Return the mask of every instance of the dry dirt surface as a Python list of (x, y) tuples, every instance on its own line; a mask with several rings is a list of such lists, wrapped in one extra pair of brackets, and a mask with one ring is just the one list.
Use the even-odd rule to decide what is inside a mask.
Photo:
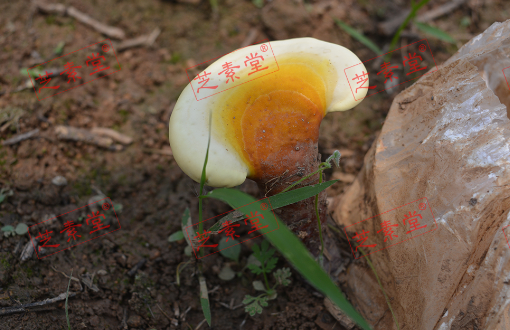
[[(306, 36), (340, 44), (350, 49), (363, 61), (377, 55), (336, 26), (333, 18), (338, 18), (362, 32), (382, 48), (390, 43), (391, 35), (383, 35), (377, 24), (396, 18), (409, 8), (405, 1), (266, 1), (262, 9), (247, 0), (219, 0), (216, 10), (206, 0), (58, 1), (67, 8), (72, 7), (106, 25), (122, 29), (126, 40), (146, 35), (159, 28), (161, 32), (152, 44), (123, 49), (122, 41), (111, 37), (122, 70), (114, 74), (41, 101), (37, 99), (32, 88), (23, 89), (27, 78), (22, 73), (28, 67), (56, 58), (55, 49), (64, 41), (63, 55), (106, 39), (105, 35), (72, 16), (38, 10), (32, 1), (0, 1), (0, 141), (39, 129), (32, 137), (0, 147), (0, 216), (0, 226), (24, 224), (30, 226), (89, 204), (99, 195), (111, 197), (121, 226), (120, 230), (42, 259), (34, 256), (22, 262), (22, 251), (29, 241), (28, 235), (0, 236), (0, 310), (42, 301), (65, 293), (72, 273), (68, 312), (72, 329), (207, 329), (200, 306), (196, 265), (192, 263), (182, 270), (178, 286), (176, 275), (177, 266), (191, 258), (184, 255), (185, 241), (168, 243), (168, 236), (178, 230), (183, 212), (188, 206), (195, 223), (198, 218), (197, 184), (183, 173), (172, 158), (168, 140), (168, 122), (173, 106), (188, 80), (185, 69), (262, 39), (276, 40)], [(251, 283), (255, 276), (245, 269), (241, 276), (227, 282), (218, 278), (219, 271), (228, 260), (217, 253), (203, 260), (210, 297), (213, 329), (343, 329), (325, 309), (322, 296), (294, 272), (291, 285), (279, 289), (278, 296), (261, 315), (249, 316), (240, 303), (246, 294), (256, 295)], [(380, 129), (395, 94), (383, 92), (368, 98), (354, 110), (327, 116), (322, 124), (319, 150), (325, 159), (336, 148), (342, 152), (341, 169), (326, 172), (326, 179), (335, 178), (341, 180), (327, 191), (330, 196), (342, 194), (362, 166), (363, 157)], [(495, 22), (510, 18), (508, 4), (501, 0), (487, 1), (471, 0), (428, 23), (446, 31), (457, 39), (457, 44), (445, 43), (409, 27), (400, 42), (402, 46), (427, 36), (437, 64), (443, 63), (463, 44)], [(0, 315), (0, 329), (67, 329), (64, 300), (8, 315)], [(91, 130), (95, 127), (107, 127), (132, 138), (132, 144), (115, 143), (114, 147), (60, 139), (55, 130), (59, 125)], [(230, 210), (226, 204), (207, 200), (204, 206), (204, 220)], [(230, 265), (236, 271), (241, 271), (251, 250), (250, 243), (243, 245), (239, 263)], [(254, 196), (260, 196), (256, 184), (247, 181), (240, 189)], [(432, 11), (449, 1), (431, 1), (419, 13)], [(56, 230), (63, 223), (57, 218), (47, 229)], [(59, 180), (52, 182), (57, 175), (65, 178), (66, 184)], [(281, 257), (278, 266), (289, 266)]]

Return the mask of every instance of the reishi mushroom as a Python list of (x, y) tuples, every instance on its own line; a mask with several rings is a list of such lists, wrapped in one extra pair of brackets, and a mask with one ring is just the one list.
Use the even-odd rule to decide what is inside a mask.
[[(190, 83), (182, 92), (173, 110), (169, 124), (169, 139), (175, 160), (182, 170), (194, 180), (199, 183), (209, 136), (209, 113), (212, 113), (211, 137), (208, 162), (206, 169), (206, 184), (213, 187), (234, 187), (240, 185), (248, 178), (254, 180), (263, 194), (267, 196), (275, 195), (304, 176), (316, 170), (321, 162), (318, 150), (319, 125), (327, 112), (348, 110), (357, 105), (366, 94), (369, 83), (357, 84), (357, 88), (350, 88), (343, 70), (354, 65), (357, 75), (362, 75), (367, 71), (356, 55), (344, 47), (312, 38), (298, 38), (286, 40), (270, 42), (277, 63), (263, 64), (269, 66), (268, 72), (277, 71), (204, 99), (197, 100)], [(320, 244), (313, 197), (280, 209), (278, 216), (303, 242), (314, 255), (318, 254)], [(247, 54), (259, 52), (259, 46), (254, 45), (224, 56), (209, 66), (204, 72), (221, 72), (224, 62), (242, 63)], [(326, 218), (326, 191), (319, 194), (319, 211), (322, 224)], [(212, 74), (208, 85), (226, 86), (226, 78)], [(317, 174), (297, 185), (294, 189), (320, 182)], [(250, 68), (243, 68), (235, 73), (243, 81), (249, 80)], [(356, 82), (351, 82), (351, 86), (356, 86)]]

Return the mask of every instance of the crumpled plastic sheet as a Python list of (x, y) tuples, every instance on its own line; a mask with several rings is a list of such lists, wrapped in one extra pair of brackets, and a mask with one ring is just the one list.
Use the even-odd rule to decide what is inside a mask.
[[(502, 68), (510, 66), (510, 20), (503, 23), (496, 23), (465, 45), (436, 72), (424, 76), (395, 98), (380, 134), (365, 157), (364, 165), (356, 180), (341, 198), (333, 216), (338, 224), (347, 226), (421, 198), (427, 197), (437, 223), (436, 230), (369, 256), (388, 295), (401, 329), (425, 330), (436, 329), (499, 329), (510, 320), (510, 249), (502, 229), (510, 224), (510, 110), (510, 91), (503, 76)], [(377, 289), (377, 281), (368, 267), (353, 262), (341, 281), (345, 281), (349, 298), (375, 329), (397, 329), (383, 295)], [(376, 230), (378, 217), (362, 223), (366, 230)]]

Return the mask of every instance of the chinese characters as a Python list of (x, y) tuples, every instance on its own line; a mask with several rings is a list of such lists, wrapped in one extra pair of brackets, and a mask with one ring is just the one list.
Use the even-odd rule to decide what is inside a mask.
[[(421, 199), (416, 201), (364, 220), (360, 222), (346, 227), (345, 232), (347, 236), (351, 241), (351, 247), (353, 254), (362, 248), (369, 254), (373, 253), (405, 241), (436, 229), (437, 225), (426, 199)], [(405, 213), (397, 212), (396, 210), (406, 206)], [(375, 223), (366, 222), (374, 218)]]
[[(92, 53), (92, 56), (87, 56), (88, 60), (85, 61), (86, 65), (94, 68), (93, 72), (88, 75), (92, 75), (102, 71), (110, 69), (110, 66), (106, 67), (103, 65), (101, 61), (105, 61), (105, 56), (99, 56), (99, 53), (96, 54)], [(66, 75), (68, 79), (67, 83), (69, 84), (71, 81), (76, 82), (76, 79), (82, 79), (75, 70), (83, 67), (80, 65), (73, 66), (74, 62), (67, 62), (64, 66), (65, 70), (59, 74), (62, 75)], [(51, 81), (53, 72), (48, 73), (46, 70), (45, 75), (39, 74), (39, 77), (34, 79), (44, 86), (40, 87), (38, 93), (41, 93), (41, 90), (46, 88), (55, 90), (60, 88), (60, 85), (56, 86), (46, 87), (47, 84)]]
[[(262, 69), (260, 63), (265, 59), (257, 53), (250, 53), (250, 56), (246, 56), (247, 61), (244, 61), (244, 66), (248, 68), (248, 64), (250, 65), (252, 72), (247, 75), (249, 75), (270, 68), (267, 66)], [(234, 78), (239, 79), (239, 77), (235, 76), (236, 72), (234, 69), (238, 69), (242, 66), (238, 65), (233, 67), (232, 62), (226, 62), (221, 66), (224, 70), (218, 73), (219, 76), (224, 74), (227, 78), (226, 83), (229, 83), (230, 79), (234, 83)], [(200, 89), (205, 88), (212, 89), (216, 89), (219, 85), (213, 86), (204, 86), (209, 82), (210, 78), (205, 78), (212, 74), (205, 71), (204, 70), (203, 74), (198, 74), (194, 80), (200, 79), (198, 83), (202, 85), (197, 89), (197, 93), (200, 93)]]
[(36, 65), (27, 69), (27, 71), (33, 85), (36, 97), (40, 100), (59, 94), (112, 74), (121, 70), (120, 64), (117, 60), (115, 52), (109, 39), (104, 40), (93, 44), (67, 54)]
[[(99, 203), (101, 209), (88, 212), (79, 212), (80, 208), (29, 227), (29, 234), (37, 253), (39, 259), (49, 256), (58, 252), (62, 251), (120, 229), (120, 225), (114, 209), (108, 197), (102, 200), (95, 202), (84, 207)], [(66, 216), (62, 221), (50, 221), (62, 216)], [(48, 221), (51, 224), (49, 228), (46, 224), (43, 228), (41, 225)]]
[[(377, 57), (349, 67), (344, 70), (349, 85), (353, 96), (356, 101), (402, 84), (434, 71), (429, 72), (430, 54), (434, 60), (426, 39), (424, 39)], [(393, 57), (387, 56), (389, 54), (393, 55)], [(401, 57), (398, 60), (397, 56)]]
[(197, 258), (200, 259), (207, 256), (240, 244), (246, 241), (266, 234), (279, 228), (279, 224), (272, 210), (269, 210), (270, 203), (268, 198), (264, 198), (265, 202), (258, 204), (252, 203), (247, 205), (255, 204), (249, 209), (242, 212), (238, 209), (232, 211), (227, 215), (213, 221), (215, 217), (204, 221), (211, 221), (209, 229), (197, 230), (198, 223), (184, 228), (184, 235), (186, 235)]
[[(264, 42), (242, 48), (221, 57), (214, 65), (209, 67), (197, 74), (196, 73), (190, 74), (189, 70), (198, 66), (196, 65), (186, 69), (192, 90), (196, 97), (197, 101), (230, 89), (279, 70), (272, 48), (269, 42)], [(217, 58), (201, 63), (202, 64), (216, 60)]]

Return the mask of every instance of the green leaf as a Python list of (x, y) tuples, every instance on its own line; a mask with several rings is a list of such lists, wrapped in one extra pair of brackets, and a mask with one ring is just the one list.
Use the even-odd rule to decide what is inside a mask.
[(264, 285), (261, 281), (253, 281), (252, 284), (255, 290), (260, 291), (264, 291), (265, 293), (266, 289)]
[(361, 33), (356, 30), (350, 26), (340, 20), (336, 18), (334, 18), (334, 19), (338, 26), (354, 38), (379, 55), (383, 54), (382, 50), (373, 42)]
[[(338, 181), (339, 180), (331, 180), (326, 182), (314, 185), (312, 185), (296, 189), (269, 197), (270, 206), (273, 210), (282, 207), (301, 201), (314, 196), (326, 189)], [(221, 219), (208, 230), (212, 231), (212, 232), (220, 230), (223, 223), (230, 220), (232, 224), (237, 222), (243, 219), (245, 217), (237, 218), (233, 218), (234, 212), (230, 212), (229, 214)]]
[(45, 73), (41, 69), (37, 68), (31, 69), (25, 68), (21, 68), (20, 70), (20, 74), (23, 76), (28, 77), (30, 73), (31, 78), (32, 77), (37, 77), (40, 75), (44, 75)]
[(264, 260), (262, 260), (260, 248), (255, 242), (252, 246), (253, 254), (257, 259), (258, 260), (259, 260), (262, 264)]
[(120, 214), (121, 213), (123, 209), (123, 205), (119, 203), (120, 204), (116, 204), (115, 203), (114, 208), (116, 214)]
[(228, 237), (224, 237), (220, 240), (218, 248), (219, 249), (221, 254), (225, 257), (235, 261), (238, 262), (239, 257), (241, 252), (241, 246), (237, 240)]
[(258, 298), (254, 297), (253, 297), (249, 295), (245, 295), (245, 297), (242, 302), (244, 304), (248, 304), (252, 302)]
[(208, 325), (211, 326), (211, 314), (208, 295), (208, 291), (205, 279), (202, 275), (199, 276), (200, 290), (200, 297), (201, 305), (204, 316), (207, 321)]
[(258, 8), (262, 8), (264, 4), (264, 0), (252, 0), (252, 3)]
[(456, 40), (454, 38), (444, 31), (440, 29), (427, 24), (420, 22), (416, 21), (414, 22), (418, 29), (419, 29), (423, 32), (443, 41), (448, 42), (454, 44), (456, 44)]
[(28, 231), (28, 226), (25, 224), (22, 223), (18, 224), (15, 230), (16, 234), (21, 235), (23, 235), (27, 233)]
[(9, 225), (5, 226), (0, 229), (5, 232), (13, 232), (15, 230), (13, 226)]
[(218, 275), (219, 278), (226, 281), (232, 280), (235, 276), (235, 272), (231, 269), (229, 265), (228, 264), (224, 266)]
[(187, 246), (186, 246), (184, 250), (184, 254), (187, 256), (191, 256), (193, 251), (193, 248), (189, 245)]
[(267, 263), (266, 268), (265, 266), (265, 271), (266, 273), (270, 273), (274, 267), (275, 267), (277, 262), (278, 262), (278, 258), (271, 258)]
[(328, 163), (330, 163), (332, 160), (338, 169), (339, 166), (339, 161), (341, 157), (341, 153), (337, 150), (335, 150), (333, 154), (325, 161)]
[(257, 275), (262, 273), (263, 271), (259, 266), (252, 264), (250, 265), (248, 265), (248, 267), (253, 273)]
[[(181, 221), (181, 226), (184, 238), (189, 246), (192, 246), (190, 239), (190, 237), (193, 237), (193, 230), (191, 217), (189, 208), (187, 207), (184, 212)], [(189, 227), (187, 232), (185, 227)]]
[(246, 267), (252, 264), (257, 266), (261, 266), (261, 265), (260, 261), (256, 258), (254, 254), (251, 254), (248, 258), (247, 262)]
[[(341, 291), (330, 278), (328, 274), (319, 266), (303, 244), (285, 225), (277, 216), (277, 221), (279, 225), (279, 229), (268, 233), (264, 235), (265, 239), (269, 240), (272, 245), (277, 248), (284, 257), (319, 291), (329, 298), (348, 316), (365, 330), (371, 329), (368, 324), (346, 299)], [(274, 221), (274, 213), (269, 209), (261, 211), (260, 202), (255, 200), (255, 198), (240, 191), (227, 188), (221, 188), (211, 191), (208, 196), (225, 202), (233, 208), (243, 208), (239, 210), (248, 216), (250, 212), (258, 211), (265, 217), (259, 220), (262, 226), (271, 224), (269, 221)]]
[(54, 50), (54, 54), (58, 56), (62, 54), (64, 46), (65, 46), (65, 42), (63, 41), (61, 41), (61, 43), (60, 41)]
[(291, 282), (291, 280), (289, 279), (291, 276), (291, 272), (289, 268), (281, 268), (283, 269), (279, 269), (275, 272), (273, 274), (278, 284), (285, 286), (289, 285)]
[(283, 193), (275, 195), (269, 198), (271, 208), (274, 210), (275, 209), (295, 203), (306, 199), (314, 196), (318, 194), (338, 181), (339, 180), (331, 180), (326, 182), (314, 185), (312, 185), (296, 189)]
[(184, 234), (183, 231), (178, 231), (172, 234), (168, 237), (168, 242), (173, 242), (178, 241), (184, 238)]
[(276, 291), (272, 291), (271, 294), (268, 294), (268, 300), (273, 300), (277, 298), (277, 293)]
[[(263, 309), (259, 303), (260, 300), (261, 302), (261, 299), (257, 297), (252, 303), (246, 306), (245, 307), (245, 311), (249, 313), (250, 316), (254, 316), (256, 313), (261, 314)], [(267, 306), (267, 301), (266, 304), (265, 306)]]

